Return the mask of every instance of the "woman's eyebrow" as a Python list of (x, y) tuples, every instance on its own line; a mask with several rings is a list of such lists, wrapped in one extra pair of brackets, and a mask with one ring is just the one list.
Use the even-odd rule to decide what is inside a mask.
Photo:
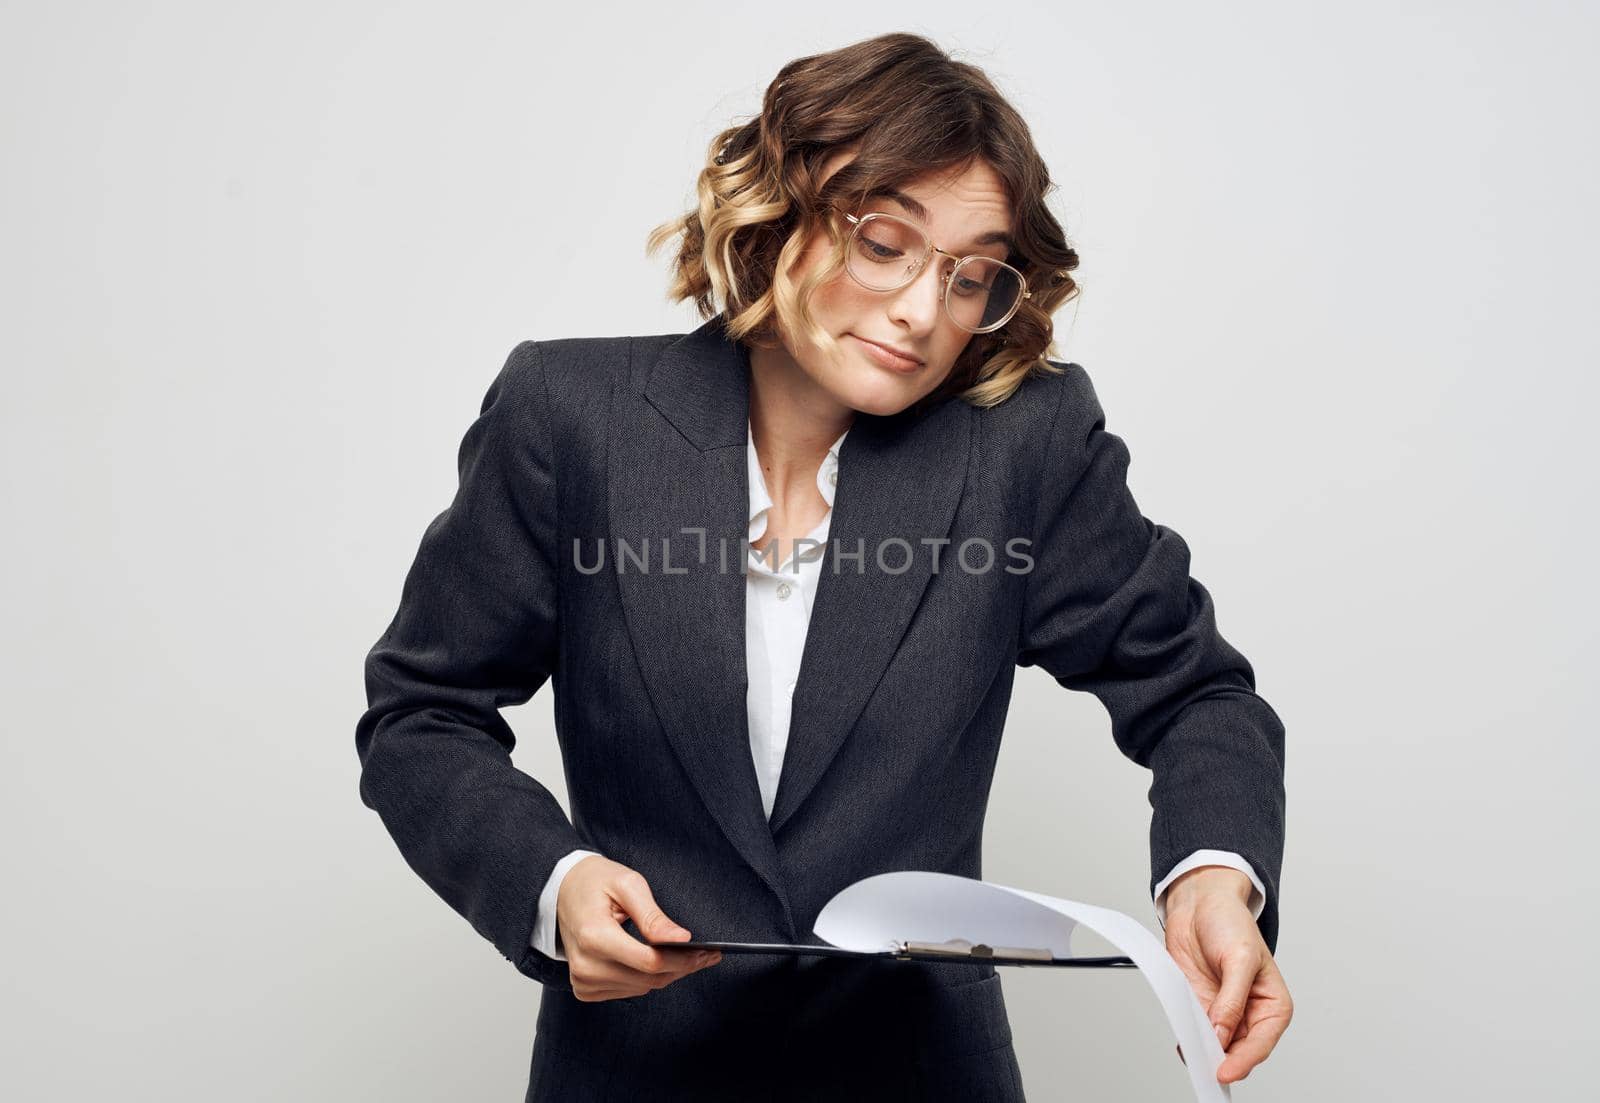
[[(897, 203), (909, 213), (923, 222), (928, 221), (928, 213), (926, 207), (914, 198), (895, 189), (890, 188), (875, 192), (868, 198), (877, 197), (885, 198)], [(960, 253), (965, 253), (980, 246), (991, 244), (1004, 244), (1013, 253), (1019, 252), (1011, 235), (1004, 230), (991, 230), (975, 238), (965, 249), (956, 250)]]

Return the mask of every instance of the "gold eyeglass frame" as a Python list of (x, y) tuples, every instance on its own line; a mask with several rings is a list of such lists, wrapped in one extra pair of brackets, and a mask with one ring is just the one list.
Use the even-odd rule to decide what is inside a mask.
[[(975, 334), (991, 333), (1001, 328), (1014, 317), (1024, 301), (1033, 298), (1026, 277), (1012, 265), (980, 254), (958, 257), (934, 245), (926, 232), (914, 222), (889, 213), (873, 212), (860, 216), (831, 203), (830, 208), (848, 219), (852, 225), (850, 237), (846, 243), (845, 270), (852, 280), (867, 290), (887, 294), (908, 286), (918, 278), (933, 254), (938, 253), (957, 262), (950, 272), (940, 276), (942, 288), (940, 300), (946, 316), (962, 330)], [(850, 254), (863, 227), (876, 219), (886, 219), (905, 225), (921, 235), (928, 248), (904, 281), (892, 288), (876, 288), (865, 283), (850, 269)], [(981, 329), (971, 329), (958, 320), (949, 305), (950, 281), (965, 263), (975, 258), (999, 265), (1015, 273), (1022, 290), (1013, 306), (1001, 320)]]

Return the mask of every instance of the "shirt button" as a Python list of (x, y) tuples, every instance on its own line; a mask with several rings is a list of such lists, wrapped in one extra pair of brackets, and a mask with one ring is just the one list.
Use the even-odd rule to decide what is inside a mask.
[(837, 470), (830, 470), (827, 475), (827, 481), (830, 486), (837, 487), (838, 475)]
[(789, 582), (781, 582), (778, 586), (776, 591), (777, 595), (780, 599), (785, 600), (792, 594), (793, 588)]

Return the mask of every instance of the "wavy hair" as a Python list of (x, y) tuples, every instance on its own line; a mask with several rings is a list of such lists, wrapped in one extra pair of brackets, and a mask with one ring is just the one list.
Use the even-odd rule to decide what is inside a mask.
[[(835, 202), (845, 208), (934, 172), (959, 171), (981, 158), (1002, 178), (1010, 204), (1016, 250), (1005, 258), (1026, 277), (1032, 295), (998, 331), (973, 335), (946, 379), (921, 405), (956, 396), (982, 408), (1003, 402), (1032, 374), (1052, 372), (1053, 312), (1078, 294), (1078, 257), (1045, 200), (1055, 187), (1025, 122), (980, 68), (953, 59), (924, 36), (891, 33), (787, 63), (767, 88), (759, 114), (716, 135), (697, 179), (697, 208), (652, 230), (645, 246), (649, 256), (678, 236), (668, 297), (673, 303), (693, 299), (703, 319), (725, 312), (728, 336), (772, 348), (782, 330), (824, 348), (832, 342), (809, 312), (814, 292), (844, 270), (847, 235), (828, 211)], [(814, 233), (826, 231), (834, 246), (830, 259), (796, 284), (788, 274)], [(819, 185), (820, 170), (832, 155), (855, 146), (855, 158)]]

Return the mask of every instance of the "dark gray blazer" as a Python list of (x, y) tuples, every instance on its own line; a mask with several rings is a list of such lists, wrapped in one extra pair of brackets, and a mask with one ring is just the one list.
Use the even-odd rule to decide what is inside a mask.
[[(932, 870), (979, 878), (985, 810), (1016, 668), (1038, 664), (1066, 688), (1090, 691), (1106, 705), (1119, 749), (1152, 772), (1151, 886), (1196, 848), (1234, 850), (1255, 867), (1267, 890), (1259, 927), (1275, 949), (1284, 822), (1284, 725), (1255, 689), (1251, 665), (1219, 635), (1209, 592), (1189, 575), (1189, 549), (1174, 531), (1144, 519), (1125, 483), (1129, 452), (1105, 422), (1091, 380), (1078, 364), (1030, 380), (1002, 405), (983, 411), (956, 398), (891, 416), (858, 414), (843, 447), (828, 549), (805, 643), (786, 757), (770, 823), (764, 815), (748, 743), (744, 628), (748, 356), (716, 317), (688, 335), (530, 340), (514, 348), (459, 447), (459, 491), (425, 531), (393, 620), (365, 660), (368, 707), (356, 726), (361, 791), (418, 875), (542, 990), (527, 1100), (1018, 1099), (1023, 1095), (998, 973), (990, 966), (737, 955), (641, 998), (587, 1002), (573, 997), (567, 967), (530, 948), (538, 896), (559, 857), (585, 846), (642, 872), (663, 910), (701, 939), (806, 943), (821, 905), (850, 882), (888, 870)], [(572, 814), (510, 759), (514, 737), (498, 709), (527, 701), (549, 678)]]

